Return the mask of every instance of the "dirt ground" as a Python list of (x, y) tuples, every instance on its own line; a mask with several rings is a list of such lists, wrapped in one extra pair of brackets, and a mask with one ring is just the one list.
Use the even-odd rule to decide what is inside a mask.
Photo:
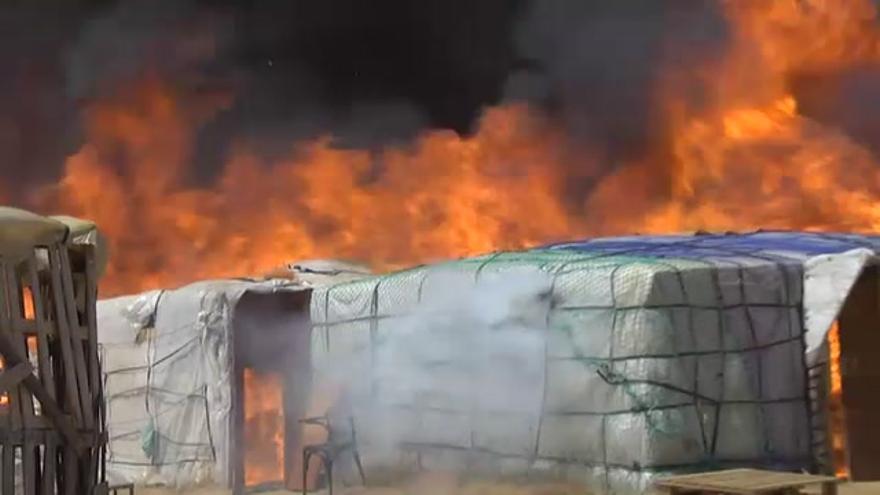
[[(501, 484), (497, 483), (475, 482), (460, 486), (443, 478), (434, 478), (426, 477), (406, 486), (391, 488), (373, 488), (353, 487), (336, 489), (333, 493), (341, 495), (584, 495), (583, 489), (578, 487), (557, 485), (523, 486)], [(844, 484), (840, 485), (839, 495), (880, 495), (880, 482), (870, 483)], [(229, 490), (207, 487), (194, 490), (186, 490), (185, 493), (195, 495), (230, 495)], [(135, 491), (137, 495), (170, 495), (180, 493), (175, 490), (139, 488)], [(259, 495), (291, 495), (292, 492), (282, 491), (263, 492)], [(821, 493), (817, 489), (806, 492), (811, 495)], [(326, 495), (326, 492), (317, 492), (316, 495)]]

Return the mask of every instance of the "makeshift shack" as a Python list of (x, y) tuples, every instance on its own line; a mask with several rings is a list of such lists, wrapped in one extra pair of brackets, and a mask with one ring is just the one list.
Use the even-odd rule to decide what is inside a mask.
[[(625, 237), (560, 244), (521, 252), (502, 252), (314, 289), (311, 299), (313, 394), (321, 395), (321, 383), (344, 383), (345, 414), (352, 414), (367, 479), (420, 470), (454, 470), (476, 475), (560, 478), (581, 483), (600, 493), (627, 493), (644, 489), (657, 474), (739, 466), (818, 471), (845, 470), (855, 479), (878, 479), (880, 432), (867, 418), (880, 416), (878, 369), (880, 298), (875, 264), (880, 238), (854, 235), (781, 232), (758, 232), (747, 234)], [(425, 305), (449, 291), (445, 287), (481, 286), (472, 298), (484, 295), (480, 281), (527, 269), (547, 274), (549, 299), (543, 319), (529, 320), (544, 334), (539, 356), (524, 354), (492, 364), (490, 373), (509, 375), (538, 364), (537, 378), (525, 374), (518, 393), (535, 398), (536, 407), (511, 402), (511, 407), (460, 393), (482, 366), (464, 358), (451, 340), (465, 338), (469, 319), (448, 322), (451, 337), (419, 346), (400, 345), (416, 329), (444, 327), (424, 327)], [(830, 376), (827, 333), (839, 316), (842, 376)], [(387, 373), (388, 358), (402, 349), (409, 349), (408, 373)], [(836, 424), (827, 415), (830, 400), (840, 396), (846, 418)], [(833, 465), (830, 451), (845, 449), (845, 466)], [(425, 378), (414, 385), (411, 371), (420, 371)], [(339, 376), (339, 368), (357, 367)]]
[(106, 391), (107, 424), (109, 435), (107, 470), (110, 482), (187, 487), (202, 483), (214, 483), (243, 491), (244, 487), (284, 483), (298, 457), (284, 452), (298, 444), (298, 419), (305, 414), (308, 388), (309, 362), (308, 298), (311, 288), (319, 284), (365, 276), (364, 268), (345, 263), (319, 260), (292, 264), (269, 280), (241, 279), (206, 281), (171, 290), (161, 290), (100, 301), (97, 306), (98, 330)]
[[(501, 252), (377, 276), (323, 267), (295, 269), (325, 279), (309, 285), (292, 281), (219, 281), (101, 302), (98, 309), (106, 377), (110, 437), (108, 471), (111, 479), (184, 486), (207, 480), (237, 489), (275, 484), (300, 489), (301, 450), (311, 432), (298, 421), (306, 416), (327, 411), (336, 426), (353, 417), (354, 434), (369, 484), (379, 484), (421, 470), (455, 471), (476, 476), (563, 480), (588, 486), (598, 494), (641, 491), (656, 475), (739, 466), (845, 473), (855, 479), (877, 479), (879, 438), (866, 419), (880, 412), (875, 395), (865, 391), (878, 385), (876, 320), (880, 302), (876, 263), (880, 237), (783, 232), (758, 232), (749, 234), (652, 236), (589, 240), (517, 252)], [(342, 482), (360, 483), (348, 458), (334, 472)]]

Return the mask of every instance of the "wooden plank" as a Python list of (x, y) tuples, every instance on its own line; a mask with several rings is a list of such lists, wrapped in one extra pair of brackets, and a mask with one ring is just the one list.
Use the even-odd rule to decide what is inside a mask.
[(37, 260), (33, 254), (28, 260), (27, 264), (28, 276), (33, 297), (35, 312), (35, 327), (37, 339), (38, 375), (49, 396), (55, 400), (55, 389), (54, 371), (51, 364), (51, 353), (49, 345), (49, 339), (51, 323), (45, 319), (45, 303), (37, 269)]
[(62, 285), (60, 256), (58, 247), (51, 247), (49, 251), (52, 293), (55, 312), (55, 321), (58, 333), (58, 342), (61, 348), (60, 368), (65, 382), (66, 392), (63, 396), (77, 427), (83, 425), (83, 413), (79, 401), (78, 381), (76, 377), (72, 345), (69, 337), (71, 332), (68, 324), (67, 309), (64, 299), (65, 292)]
[(97, 269), (95, 265), (94, 249), (90, 246), (84, 251), (86, 271), (86, 285), (85, 290), (86, 294), (85, 307), (87, 335), (89, 341), (88, 345), (89, 361), (89, 378), (93, 401), (97, 405), (101, 389), (101, 385), (100, 368), (98, 360), (98, 347), (96, 306), (97, 298)]
[(0, 477), (2, 477), (2, 495), (15, 495), (15, 463), (14, 448), (10, 442), (4, 441), (2, 445), (2, 472), (0, 472)]
[(34, 321), (25, 319), (15, 322), (15, 330), (27, 336), (36, 335), (36, 325)]
[(90, 246), (84, 246), (80, 254), (84, 257), (84, 277), (82, 290), (84, 298), (83, 302), (84, 306), (83, 310), (85, 317), (85, 327), (87, 339), (85, 346), (87, 354), (88, 379), (91, 393), (90, 399), (97, 410), (96, 432), (99, 436), (99, 442), (91, 452), (88, 470), (88, 479), (92, 484), (103, 480), (100, 457), (104, 456), (104, 432), (103, 388), (100, 372), (100, 364), (98, 358), (98, 346), (96, 306), (98, 293), (97, 288), (97, 270), (95, 263), (94, 248)]
[[(75, 332), (70, 332), (68, 336), (70, 340), (73, 354), (79, 397), (83, 413), (83, 427), (87, 429), (94, 429), (94, 409), (88, 379), (89, 375), (86, 366), (83, 346), (79, 339), (75, 337)], [(60, 248), (62, 286), (64, 290), (66, 307), (70, 330), (79, 329), (81, 325), (78, 312), (76, 307), (75, 296), (71, 275), (71, 266), (68, 253), (66, 248)]]
[[(80, 450), (82, 443), (69, 417), (61, 410), (57, 404), (48, 394), (37, 377), (32, 374), (28, 374), (22, 383), (41, 403), (45, 413), (64, 436), (66, 440)], [(25, 361), (17, 354), (17, 352), (9, 341), (6, 334), (0, 332), (0, 355), (4, 356), (6, 362), (13, 365), (18, 364)]]
[(36, 445), (33, 440), (27, 438), (26, 436), (23, 443), (22, 452), (22, 472), (24, 493), (28, 495), (33, 495), (37, 493), (37, 475), (39, 456)]
[[(18, 271), (15, 267), (7, 265), (5, 274), (10, 306), (16, 309), (10, 314), (13, 325), (10, 334), (14, 346), (19, 355), (23, 357), (25, 363), (30, 364), (27, 360), (28, 355), (25, 336), (21, 333), (19, 323), (24, 320), (22, 292), (23, 289)], [(35, 414), (33, 398), (30, 392), (24, 387), (19, 387), (17, 395), (21, 411), (23, 428), (32, 427)]]
[(63, 495), (79, 495), (78, 478), (78, 457), (72, 448), (68, 446), (63, 449), (63, 464), (64, 480)]
[(822, 489), (821, 494), (824, 495), (837, 495), (838, 491), (838, 484), (835, 482), (827, 482), (823, 483), (821, 489)]
[(49, 435), (45, 441), (44, 460), (44, 465), (41, 480), (41, 495), (55, 495), (57, 480), (56, 470), (58, 461), (57, 448), (57, 442), (54, 435)]
[[(6, 349), (0, 347), (0, 355), (3, 359), (4, 368), (12, 368), (21, 362), (14, 357), (17, 353), (14, 344), (14, 333), (12, 329), (14, 319), (12, 318), (13, 308), (12, 302), (14, 290), (9, 286), (7, 274), (11, 267), (5, 262), (0, 262), (0, 301), (7, 302), (0, 307), (0, 339), (9, 344)], [(19, 387), (13, 387), (7, 394), (7, 406), (9, 414), (9, 431), (18, 431), (22, 429), (21, 403)]]
[(16, 387), (34, 370), (28, 362), (20, 362), (14, 366), (4, 368), (2, 372), (0, 372), (0, 394), (7, 392)]
[(750, 469), (735, 469), (730, 470), (669, 477), (658, 480), (655, 484), (660, 487), (693, 490), (713, 491), (736, 495), (750, 495), (786, 489), (797, 488), (815, 484), (835, 483), (836, 479), (832, 477), (809, 475), (794, 473), (766, 471)]

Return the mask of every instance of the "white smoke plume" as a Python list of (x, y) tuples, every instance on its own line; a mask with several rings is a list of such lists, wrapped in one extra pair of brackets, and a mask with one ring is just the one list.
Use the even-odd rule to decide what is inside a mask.
[(539, 272), (500, 275), (488, 278), (477, 283), (451, 275), (441, 274), (440, 293), (433, 294), (411, 315), (394, 324), (387, 340), (379, 348), (374, 366), (382, 397), (393, 403), (410, 404), (416, 407), (429, 407), (452, 400), (463, 405), (463, 410), (499, 411), (536, 411), (540, 406), (541, 387), (543, 382), (543, 345), (547, 313), (549, 309), (549, 280)]
[[(419, 305), (406, 316), (390, 322), (383, 320), (378, 344), (371, 356), (363, 355), (347, 366), (334, 361), (332, 370), (318, 370), (319, 374), (332, 379), (343, 391), (332, 407), (335, 414), (352, 414), (358, 424), (357, 438), (368, 443), (361, 449), (373, 460), (384, 458), (393, 466), (396, 453), (403, 444), (445, 444), (450, 439), (457, 446), (472, 440), (475, 435), (485, 434), (482, 424), (494, 415), (514, 415), (528, 420), (511, 423), (511, 430), (492, 434), (532, 446), (543, 395), (545, 342), (548, 314), (552, 306), (550, 278), (541, 272), (533, 270), (483, 275), (475, 284), (472, 273), (434, 273)], [(388, 410), (415, 411), (416, 421), (402, 421)], [(366, 364), (372, 358), (372, 366)]]

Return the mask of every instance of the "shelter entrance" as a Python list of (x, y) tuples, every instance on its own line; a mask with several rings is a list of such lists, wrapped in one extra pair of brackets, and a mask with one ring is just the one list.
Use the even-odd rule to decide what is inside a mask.
[(234, 319), (235, 347), (234, 355), (235, 385), (233, 389), (233, 446), (230, 457), (233, 490), (237, 494), (268, 488), (299, 489), (301, 456), (300, 419), (305, 415), (309, 389), (309, 358), (308, 291), (271, 293), (249, 292), (236, 305)]
[(840, 432), (845, 440), (842, 459), (852, 480), (857, 481), (880, 480), (880, 430), (877, 426), (877, 420), (880, 416), (880, 362), (880, 267), (868, 266), (855, 284), (841, 312), (839, 319), (839, 362), (844, 431)]

